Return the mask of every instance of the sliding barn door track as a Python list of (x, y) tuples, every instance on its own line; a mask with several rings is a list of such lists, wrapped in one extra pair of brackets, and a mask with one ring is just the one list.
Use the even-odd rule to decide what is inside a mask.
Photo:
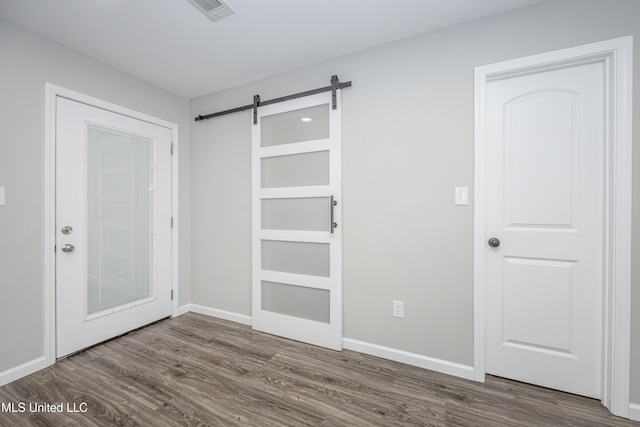
[(352, 83), (350, 82), (340, 82), (337, 75), (333, 75), (331, 78), (331, 85), (324, 87), (277, 98), (269, 100), (261, 101), (260, 96), (254, 94), (253, 103), (238, 107), (218, 112), (205, 115), (198, 115), (195, 119), (195, 121), (200, 121), (237, 112), (241, 112), (246, 110), (253, 109), (253, 124), (257, 125), (257, 111), (260, 106), (265, 106), (317, 94), (332, 91), (332, 110), (337, 108), (336, 96), (338, 89), (342, 89), (347, 87), (351, 87)]

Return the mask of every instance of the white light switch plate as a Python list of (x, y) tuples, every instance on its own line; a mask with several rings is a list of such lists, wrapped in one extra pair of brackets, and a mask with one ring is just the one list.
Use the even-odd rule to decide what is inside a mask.
[(5, 187), (0, 187), (0, 206), (4, 206), (5, 204)]
[(455, 190), (455, 200), (454, 204), (457, 206), (466, 206), (469, 204), (468, 199), (468, 187), (456, 187)]
[(402, 301), (395, 301), (394, 299), (393, 304), (393, 317), (402, 318), (404, 318), (404, 302)]

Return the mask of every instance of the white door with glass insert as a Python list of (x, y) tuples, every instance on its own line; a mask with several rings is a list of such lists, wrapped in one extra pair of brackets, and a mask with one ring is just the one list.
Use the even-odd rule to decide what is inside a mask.
[(579, 62), (544, 70), (536, 69), (497, 77), (486, 85), (485, 123), (486, 223), (486, 372), (546, 387), (597, 398), (601, 395), (604, 191), (606, 82), (603, 62)]
[(56, 276), (57, 358), (65, 356), (168, 316), (171, 310), (171, 129), (60, 97), (56, 98)]
[(330, 92), (259, 108), (257, 125), (252, 124), (253, 210), (253, 329), (321, 346), (340, 350), (342, 346), (342, 268), (341, 125), (340, 96), (337, 96), (337, 108), (332, 110), (332, 98)]

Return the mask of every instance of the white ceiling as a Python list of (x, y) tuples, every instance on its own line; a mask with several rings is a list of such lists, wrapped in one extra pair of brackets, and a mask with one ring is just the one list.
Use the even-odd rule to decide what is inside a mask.
[(234, 0), (225, 0), (237, 13), (213, 23), (185, 0), (0, 0), (0, 17), (186, 98), (192, 98), (321, 61), (330, 58), (461, 22), (523, 6), (540, 0)]

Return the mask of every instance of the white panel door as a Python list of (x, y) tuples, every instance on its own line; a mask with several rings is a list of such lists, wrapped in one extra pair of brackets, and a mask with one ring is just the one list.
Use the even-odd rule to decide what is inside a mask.
[(586, 63), (496, 79), (487, 83), (486, 92), (486, 240), (486, 372), (492, 374), (595, 398), (601, 395), (603, 255), (604, 119), (604, 71), (602, 63)]
[(258, 125), (252, 125), (253, 153), (253, 323), (254, 329), (334, 349), (342, 349), (342, 297), (341, 138), (340, 101), (338, 96), (337, 110), (332, 109), (330, 92), (259, 108)]
[(58, 97), (56, 112), (56, 297), (57, 357), (61, 357), (171, 315), (171, 129), (67, 99)]

